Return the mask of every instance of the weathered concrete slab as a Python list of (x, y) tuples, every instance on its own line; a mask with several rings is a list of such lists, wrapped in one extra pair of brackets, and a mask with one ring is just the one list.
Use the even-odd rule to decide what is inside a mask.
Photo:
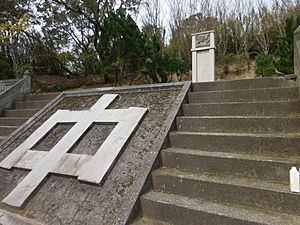
[[(0, 200), (4, 199), (12, 193), (14, 189), (28, 179), (34, 182), (33, 188), (30, 184), (29, 192), (25, 192), (23, 188), (19, 188), (18, 194), (27, 196), (30, 191), (30, 196), (19, 210), (1, 202), (0, 208), (35, 220), (43, 224), (125, 224), (130, 215), (161, 146), (174, 119), (189, 87), (190, 83), (177, 83), (175, 84), (140, 87), (112, 89), (98, 89), (81, 92), (66, 92), (54, 100), (51, 104), (44, 108), (44, 112), (35, 115), (30, 122), (12, 136), (11, 140), (4, 143), (0, 152), (0, 165), (8, 169), (0, 169)], [(105, 94), (120, 97), (111, 104), (102, 112), (108, 111), (107, 115), (98, 120), (92, 119), (87, 115), (83, 115), (88, 111), (93, 111), (93, 106)], [(59, 123), (59, 127), (55, 128), (50, 131), (41, 127), (44, 122), (62, 112), (69, 112), (67, 116)], [(73, 128), (80, 125), (69, 125), (83, 118), (92, 121), (95, 126), (88, 126), (78, 127), (83, 131), (77, 132)], [(121, 120), (135, 120), (134, 125), (124, 123), (121, 127), (117, 128), (114, 112), (122, 111)], [(19, 155), (11, 152), (33, 135), (32, 141), (26, 147), (19, 150)], [(118, 132), (130, 134), (134, 129), (135, 131), (129, 140), (119, 137)], [(16, 204), (11, 204), (19, 207), (26, 198), (14, 197)], [(76, 177), (80, 180), (98, 183), (101, 181), (100, 185), (83, 182), (79, 182)], [(134, 116), (128, 112), (138, 109), (138, 113)], [(35, 136), (35, 131), (41, 129), (42, 135)], [(74, 169), (75, 162), (84, 166)], [(64, 148), (63, 154), (59, 150), (53, 153), (54, 149)], [(147, 108), (149, 112), (141, 119)], [(60, 144), (60, 139), (65, 139), (64, 144)], [(107, 169), (102, 169), (101, 165), (105, 164)], [(79, 119), (76, 111), (81, 111)], [(47, 127), (53, 127), (53, 123), (49, 123)], [(113, 162), (113, 166), (110, 167), (108, 162)], [(109, 140), (108, 136), (115, 137)], [(74, 139), (78, 140), (74, 145)], [(121, 153), (117, 153), (121, 147)], [(107, 151), (111, 154), (103, 154)], [(105, 128), (106, 124), (109, 128)]]

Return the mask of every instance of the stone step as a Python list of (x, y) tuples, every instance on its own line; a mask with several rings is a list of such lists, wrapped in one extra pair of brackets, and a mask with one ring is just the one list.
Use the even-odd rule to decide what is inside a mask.
[[(201, 174), (172, 169), (166, 169), (162, 168), (152, 172), (153, 189), (156, 191), (160, 191), (193, 198), (199, 198), (222, 203), (240, 205), (254, 208), (262, 210), (266, 209), (270, 211), (284, 213), (295, 214), (299, 214), (300, 202), (300, 193), (291, 193), (288, 185), (263, 180), (255, 179), (243, 178), (232, 176), (221, 176), (209, 174)], [(272, 171), (270, 171), (270, 175), (272, 175)]]
[(19, 126), (23, 124), (28, 118), (16, 117), (0, 117), (0, 126)]
[(177, 117), (176, 121), (177, 127), (179, 131), (200, 132), (212, 132), (251, 133), (300, 133), (300, 117), (289, 118), (283, 117), (250, 117), (242, 116), (224, 117), (220, 116), (202, 117), (195, 117)]
[(257, 134), (222, 133), (178, 132), (173, 132), (169, 134), (170, 139), (170, 143), (174, 148), (178, 148), (197, 149), (202, 151), (225, 152), (241, 153), (250, 154), (257, 154), (279, 156), (300, 156), (300, 150), (299, 148), (300, 144), (300, 135), (279, 135)]
[(289, 180), (288, 172), (293, 165), (299, 167), (300, 163), (300, 157), (296, 158), (268, 157), (260, 155), (250, 155), (221, 152), (209, 152), (197, 150), (181, 149), (168, 148), (161, 151), (162, 165), (164, 167), (177, 169), (200, 173), (205, 173), (223, 175), (232, 175), (247, 178), (260, 179), (280, 182), (288, 184)]
[(249, 208), (210, 202), (206, 200), (186, 198), (188, 197), (152, 191), (141, 197), (141, 206), (145, 217), (147, 217), (166, 222), (173, 225), (181, 225), (185, 224), (192, 225), (260, 225), (300, 225), (300, 217), (292, 215), (267, 212), (262, 212)]
[(40, 110), (41, 109), (12, 109), (10, 110), (3, 110), (2, 115), (2, 116), (9, 117), (18, 117), (29, 118), (34, 115), (34, 114)]
[(165, 222), (151, 219), (147, 218), (143, 218), (145, 217), (139, 219), (139, 220), (132, 223), (130, 224), (135, 225), (170, 225), (170, 224)]
[(14, 131), (14, 130), (18, 128), (18, 126), (0, 126), (0, 136), (7, 136)]
[(183, 104), (183, 111), (184, 115), (189, 116), (300, 116), (300, 101), (293, 101), (291, 102), (276, 102), (244, 103), (213, 103), (191, 104)]
[(281, 78), (261, 78), (257, 79), (237, 80), (226, 81), (204, 82), (198, 83), (194, 83), (192, 88), (194, 92), (204, 91), (219, 90), (230, 90), (251, 89), (263, 88), (282, 87), (291, 87), (296, 86), (296, 82), (288, 80), (285, 80)]
[(26, 100), (31, 101), (43, 101), (47, 100), (49, 101), (53, 99), (59, 95), (59, 93), (49, 93), (45, 94), (40, 94), (32, 95), (34, 94), (27, 96)]
[(49, 100), (45, 100), (43, 101), (21, 101), (15, 102), (15, 108), (18, 109), (35, 109), (40, 108), (40, 109), (42, 108), (49, 103)]
[(203, 103), (226, 102), (253, 102), (276, 101), (290, 101), (295, 100), (299, 98), (299, 87), (291, 87), (287, 88), (269, 88), (263, 89), (235, 90), (217, 91), (195, 92), (188, 92), (188, 99), (189, 103)]

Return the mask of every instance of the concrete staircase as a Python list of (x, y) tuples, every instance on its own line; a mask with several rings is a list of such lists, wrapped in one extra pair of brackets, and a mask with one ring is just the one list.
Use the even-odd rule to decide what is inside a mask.
[(26, 121), (43, 107), (58, 95), (59, 94), (54, 94), (50, 93), (52, 94), (47, 94), (31, 95), (27, 96), (25, 100), (21, 101), (18, 101), (14, 103), (14, 107), (10, 109), (3, 110), (2, 113), (0, 117), (0, 142), (3, 140), (11, 133)]
[(291, 193), (289, 189), (289, 171), (292, 166), (300, 166), (300, 110), (299, 89), (294, 82), (281, 79), (265, 78), (251, 80), (225, 81), (194, 84), (192, 90), (188, 95), (188, 103), (182, 106), (183, 115), (177, 117), (176, 123), (177, 129), (169, 134), (170, 147), (161, 151), (161, 158), (162, 166), (151, 173), (152, 189), (147, 193), (141, 196), (140, 203), (143, 217), (139, 220), (134, 222), (135, 225), (141, 224), (204, 225), (217, 225), (224, 224), (237, 225), (268, 224), (277, 225), (300, 224), (300, 194)]

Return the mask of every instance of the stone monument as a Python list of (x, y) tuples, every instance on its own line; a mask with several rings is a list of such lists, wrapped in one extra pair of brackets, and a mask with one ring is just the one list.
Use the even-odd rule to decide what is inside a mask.
[(204, 32), (192, 34), (192, 81), (193, 83), (198, 82), (205, 82), (214, 81), (215, 79), (215, 35), (214, 31), (207, 31), (205, 32)]
[(111, 88), (99, 88), (87, 90), (66, 91), (59, 95), (13, 133), (11, 138), (0, 144), (0, 225), (61, 225), (70, 224), (74, 225), (127, 224), (136, 214), (139, 194), (143, 191), (150, 172), (190, 86), (190, 82), (177, 82), (179, 83)]

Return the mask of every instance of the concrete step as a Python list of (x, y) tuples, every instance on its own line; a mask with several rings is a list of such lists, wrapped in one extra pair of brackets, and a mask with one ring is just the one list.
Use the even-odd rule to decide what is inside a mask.
[(249, 208), (237, 206), (221, 204), (199, 199), (193, 199), (182, 196), (153, 191), (146, 194), (141, 197), (141, 203), (143, 211), (145, 217), (147, 217), (167, 222), (173, 225), (221, 225), (266, 225), (300, 225), (300, 217), (292, 215), (272, 213), (270, 212), (261, 212)]
[(49, 101), (53, 99), (60, 94), (58, 93), (49, 93), (45, 94), (40, 94), (32, 95), (34, 94), (27, 96), (26, 100), (31, 101), (43, 101), (47, 100)]
[(164, 167), (177, 169), (200, 173), (207, 173), (221, 175), (232, 175), (247, 178), (260, 179), (280, 182), (288, 184), (289, 180), (288, 172), (292, 166), (300, 166), (300, 157), (296, 158), (268, 157), (260, 155), (249, 155), (233, 153), (219, 152), (209, 152), (197, 150), (181, 149), (168, 148), (161, 151), (162, 165)]
[(16, 117), (0, 117), (0, 126), (19, 126), (23, 124), (28, 118)]
[(217, 91), (195, 92), (188, 92), (188, 99), (189, 103), (203, 103), (226, 102), (252, 102), (275, 101), (288, 101), (297, 100), (299, 97), (299, 87), (291, 87), (287, 88), (269, 88), (261, 89), (235, 90)]
[(291, 87), (296, 86), (296, 82), (288, 80), (285, 80), (281, 78), (260, 78), (258, 79), (254, 79), (223, 81), (208, 82), (194, 83), (193, 86), (193, 91), (196, 92), (201, 91), (230, 90), (251, 89), (263, 88), (280, 87)]
[(18, 128), (18, 126), (0, 126), (0, 136), (7, 136), (14, 131), (14, 130)]
[[(236, 177), (234, 176), (221, 176), (209, 174), (201, 174), (172, 169), (162, 169), (153, 171), (152, 173), (153, 190), (158, 191), (165, 192), (192, 198), (199, 198), (222, 203), (240, 205), (260, 209), (262, 210), (267, 209), (274, 212), (294, 214), (299, 214), (300, 202), (300, 193), (291, 193), (288, 185), (262, 180)], [(270, 171), (270, 175), (272, 175), (272, 171)]]
[(170, 224), (165, 222), (151, 219), (147, 218), (143, 218), (145, 217), (139, 219), (139, 220), (132, 223), (130, 224), (135, 225), (170, 225)]
[(10, 110), (3, 110), (2, 115), (2, 116), (9, 117), (18, 117), (29, 118), (34, 115), (34, 114), (40, 110), (41, 109), (12, 109)]
[(42, 108), (49, 103), (49, 100), (44, 100), (42, 101), (21, 101), (15, 102), (15, 108), (18, 109), (39, 109), (37, 108), (41, 109)]
[(300, 144), (300, 135), (279, 135), (257, 134), (222, 133), (179, 132), (173, 132), (169, 134), (170, 142), (171, 146), (175, 148), (179, 148), (196, 149), (203, 151), (224, 152), (243, 153), (248, 154), (257, 154), (277, 156), (300, 156), (300, 150), (299, 148)]
[(183, 111), (184, 115), (189, 116), (300, 116), (300, 101), (293, 101), (291, 102), (277, 102), (245, 103), (213, 103), (191, 104), (183, 104)]
[(244, 116), (222, 117), (223, 116), (215, 117), (214, 116), (208, 117), (190, 117), (177, 117), (176, 121), (177, 127), (179, 131), (200, 132), (212, 132), (251, 133), (300, 133), (300, 117), (289, 118), (283, 117), (248, 117)]

